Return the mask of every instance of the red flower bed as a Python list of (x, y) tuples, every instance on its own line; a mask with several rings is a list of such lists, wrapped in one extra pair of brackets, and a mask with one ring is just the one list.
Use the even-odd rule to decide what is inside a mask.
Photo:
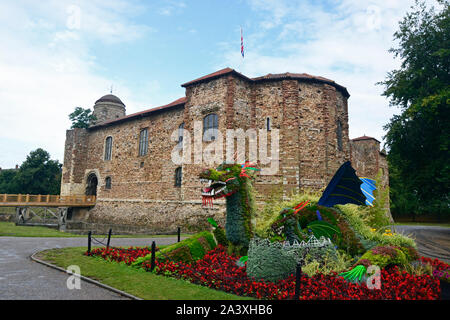
[[(237, 257), (227, 255), (225, 248), (220, 245), (213, 250), (207, 253), (204, 258), (190, 265), (173, 261), (163, 262), (156, 261), (155, 273), (189, 281), (193, 283), (243, 296), (250, 296), (262, 299), (294, 299), (295, 275), (274, 283), (252, 279), (247, 276), (245, 267), (239, 267), (235, 265)], [(300, 300), (331, 299), (345, 300), (352, 299), (391, 299), (395, 300), (408, 299), (439, 299), (440, 293), (440, 280), (428, 275), (418, 276), (411, 275), (395, 267), (381, 270), (381, 289), (369, 289), (365, 283), (351, 283), (336, 274), (328, 275), (319, 274), (312, 277), (302, 276), (300, 286)], [(128, 249), (97, 249), (92, 251), (90, 255), (97, 255), (109, 260), (131, 264), (138, 257), (147, 255), (151, 251), (147, 248), (130, 248)], [(141, 267), (148, 271), (150, 270), (150, 262), (143, 262)]]
[(86, 251), (85, 255), (96, 256), (100, 256), (106, 260), (118, 262), (123, 262), (129, 265), (134, 262), (137, 258), (145, 256), (148, 254), (151, 254), (151, 249), (146, 247), (142, 248), (138, 247), (134, 248), (135, 247), (131, 247), (127, 249), (110, 248), (106, 249), (107, 248), (99, 248), (91, 250), (91, 252), (89, 255)]
[(425, 257), (421, 257), (420, 260), (422, 263), (429, 264), (432, 266), (433, 271), (433, 275), (438, 278), (442, 281), (446, 281), (449, 282), (450, 280), (450, 265), (443, 262), (438, 259), (433, 259)]

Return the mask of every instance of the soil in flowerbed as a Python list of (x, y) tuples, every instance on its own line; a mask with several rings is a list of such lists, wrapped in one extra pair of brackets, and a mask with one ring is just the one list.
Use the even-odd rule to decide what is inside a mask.
[[(157, 261), (153, 272), (160, 275), (186, 280), (192, 283), (220, 290), (242, 296), (248, 296), (260, 299), (274, 299), (279, 300), (294, 299), (295, 285), (295, 276), (291, 275), (285, 279), (275, 282), (254, 279), (247, 276), (246, 267), (240, 267), (235, 264), (239, 257), (226, 254), (226, 248), (219, 245), (208, 253), (201, 259), (191, 264), (171, 261)], [(393, 300), (433, 300), (441, 298), (440, 279), (429, 275), (412, 275), (395, 267), (381, 269), (381, 289), (369, 289), (365, 283), (351, 283), (334, 273), (326, 275), (322, 274), (317, 274), (312, 277), (302, 276), (300, 282), (300, 300)], [(89, 255), (99, 256), (110, 261), (122, 262), (131, 265), (138, 258), (150, 254), (150, 249), (132, 247), (127, 249), (109, 248), (94, 249)], [(145, 261), (138, 267), (150, 272), (150, 261)]]

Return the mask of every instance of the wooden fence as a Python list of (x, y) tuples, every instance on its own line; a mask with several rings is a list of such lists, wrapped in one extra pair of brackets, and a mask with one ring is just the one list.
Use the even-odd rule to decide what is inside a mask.
[(0, 206), (7, 207), (30, 206), (58, 207), (85, 207), (94, 206), (96, 202), (96, 197), (91, 195), (71, 196), (49, 195), (41, 195), (19, 194), (0, 194)]

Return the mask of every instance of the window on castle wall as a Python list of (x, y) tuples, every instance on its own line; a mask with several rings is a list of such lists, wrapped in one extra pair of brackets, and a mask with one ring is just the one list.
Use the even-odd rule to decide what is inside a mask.
[(178, 167), (177, 169), (176, 167), (175, 174), (175, 187), (181, 187), (182, 181), (182, 167)]
[(139, 141), (139, 156), (143, 156), (147, 154), (148, 150), (148, 130), (147, 128), (140, 130)]
[(183, 137), (184, 127), (184, 123), (183, 124), (182, 122), (178, 128), (178, 148), (182, 149), (183, 147)]
[(342, 134), (343, 136), (342, 129), (342, 125), (341, 121), (338, 121), (337, 124), (336, 134), (337, 136), (337, 146), (339, 151), (342, 151), (343, 149), (342, 139), (343, 140)]
[(105, 189), (111, 189), (111, 177), (106, 177), (105, 182)]
[(266, 129), (267, 131), (271, 131), (271, 119), (272, 118), (268, 117), (266, 119)]
[(212, 141), (216, 140), (218, 132), (218, 118), (217, 114), (208, 114), (210, 115), (205, 116), (203, 120), (203, 141)]
[(112, 137), (107, 137), (105, 141), (105, 149), (104, 160), (111, 160), (112, 150)]

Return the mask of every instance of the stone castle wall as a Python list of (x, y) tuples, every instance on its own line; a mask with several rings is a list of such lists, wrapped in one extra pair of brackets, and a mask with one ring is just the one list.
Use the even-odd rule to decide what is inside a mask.
[[(67, 131), (61, 194), (84, 194), (88, 174), (95, 173), (98, 179), (97, 205), (77, 218), (91, 222), (130, 225), (143, 225), (156, 232), (173, 231), (179, 226), (192, 231), (205, 227), (207, 217), (214, 217), (220, 224), (225, 222), (224, 200), (215, 202), (214, 208), (202, 208), (200, 191), (202, 186), (198, 176), (203, 169), (218, 165), (204, 163), (193, 151), (200, 146), (203, 151), (211, 148), (212, 143), (201, 140), (203, 118), (210, 113), (218, 114), (219, 130), (223, 135), (222, 159), (227, 159), (225, 129), (257, 130), (266, 128), (269, 117), (271, 130), (279, 129), (279, 169), (274, 175), (260, 175), (256, 178), (255, 186), (261, 202), (280, 187), (285, 198), (303, 188), (323, 189), (340, 165), (351, 158), (357, 166), (357, 170), (371, 176), (375, 166), (385, 166), (374, 147), (351, 143), (348, 134), (348, 117), (347, 96), (334, 86), (326, 83), (286, 79), (252, 82), (231, 74), (186, 86), (186, 99), (184, 104), (115, 123), (88, 129), (76, 129)], [(190, 136), (184, 136), (185, 141), (190, 137), (192, 153), (189, 163), (180, 165), (173, 162), (171, 156), (177, 142), (171, 139), (172, 134), (182, 124)], [(148, 129), (149, 142), (147, 155), (139, 156), (139, 133), (144, 127)], [(111, 160), (104, 161), (105, 141), (109, 135), (113, 139)], [(182, 168), (182, 186), (175, 186), (175, 171), (178, 166)], [(269, 131), (267, 153), (271, 155), (271, 139)], [(105, 183), (107, 177), (111, 178), (111, 188), (107, 189)], [(249, 156), (247, 143), (245, 158)], [(341, 145), (337, 142), (340, 133)]]
[(353, 168), (356, 170), (358, 176), (363, 177), (367, 177), (375, 179), (380, 170), (382, 175), (381, 177), (383, 185), (388, 187), (388, 175), (389, 175), (386, 155), (382, 152), (380, 152), (380, 143), (376, 140), (372, 138), (351, 141), (351, 159)]

